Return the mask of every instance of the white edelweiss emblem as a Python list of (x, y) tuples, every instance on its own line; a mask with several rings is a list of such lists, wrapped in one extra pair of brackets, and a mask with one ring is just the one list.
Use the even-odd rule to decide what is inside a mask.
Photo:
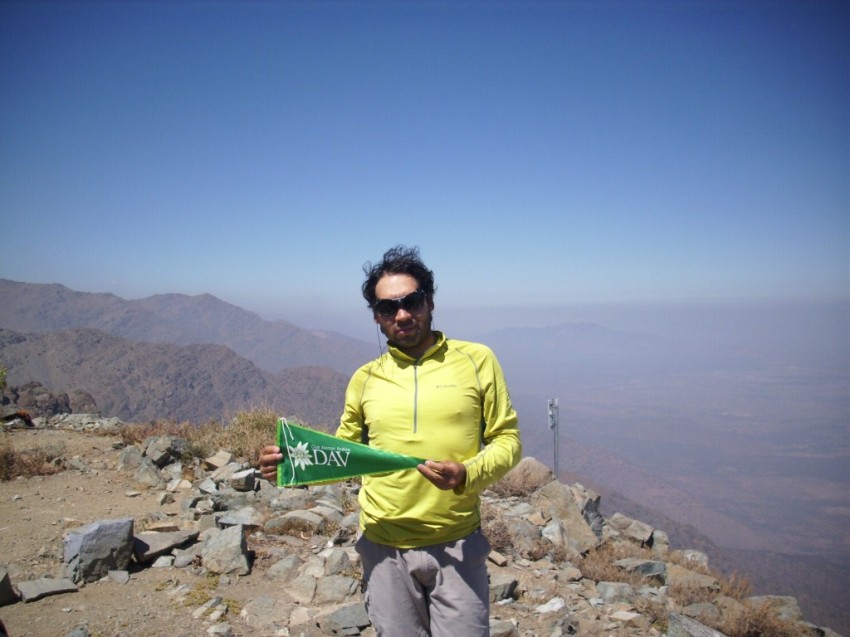
[(300, 442), (294, 447), (288, 446), (290, 458), (294, 466), (304, 470), (308, 466), (312, 465), (313, 463), (310, 458), (310, 454), (308, 450), (308, 442)]

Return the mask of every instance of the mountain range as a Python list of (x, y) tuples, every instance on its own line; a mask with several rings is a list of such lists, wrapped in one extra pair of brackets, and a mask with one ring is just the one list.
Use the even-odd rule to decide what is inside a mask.
[[(498, 352), (521, 422), (525, 453), (551, 465), (555, 451), (546, 417), (546, 399), (560, 396), (559, 478), (582, 482), (604, 493), (606, 502), (666, 530), (683, 545), (705, 548), (715, 563), (752, 572), (754, 582), (771, 592), (784, 591), (799, 598), (811, 616), (832, 627), (850, 626), (850, 616), (839, 609), (850, 608), (850, 538), (846, 531), (850, 516), (850, 450), (847, 439), (849, 378), (846, 331), (839, 321), (810, 321), (806, 316), (781, 324), (755, 321), (740, 329), (724, 319), (719, 330), (690, 329), (673, 335), (650, 331), (613, 329), (592, 323), (564, 323), (542, 328), (515, 327), (475, 336)], [(28, 284), (0, 279), (0, 364), (7, 366), (11, 385), (37, 382), (58, 391), (84, 390), (93, 397), (102, 413), (134, 422), (165, 418), (195, 422), (224, 419), (241, 409), (263, 406), (315, 425), (332, 428), (340, 413), (349, 373), (377, 354), (376, 347), (334, 332), (304, 329), (285, 321), (270, 321), (209, 295), (163, 294), (131, 302), (111, 294), (78, 293), (61, 285)], [(825, 326), (843, 336), (824, 340)], [(792, 580), (803, 590), (787, 590)], [(783, 575), (795, 568), (794, 579)]]

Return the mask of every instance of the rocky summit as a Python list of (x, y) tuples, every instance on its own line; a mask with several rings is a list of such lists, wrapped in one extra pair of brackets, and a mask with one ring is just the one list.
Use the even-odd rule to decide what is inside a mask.
[[(357, 532), (357, 481), (306, 488), (280, 489), (259, 478), (252, 459), (236, 458), (226, 449), (205, 458), (191, 458), (188, 441), (172, 436), (154, 436), (135, 446), (121, 443), (122, 422), (79, 413), (26, 420), (10, 414), (1, 433), (7, 445), (30, 447), (42, 443), (66, 450), (49, 460), (57, 470), (53, 475), (17, 478), (0, 484), (0, 616), (9, 635), (59, 637), (240, 635), (267, 636), (374, 635), (364, 606), (358, 557), (353, 547)], [(669, 545), (664, 531), (618, 513), (605, 518), (599, 513), (600, 496), (580, 484), (561, 484), (543, 464), (527, 457), (505, 479), (483, 494), (482, 524), (493, 548), (489, 558), (491, 614), (490, 629), (492, 637), (555, 637), (573, 635), (700, 637), (726, 635), (717, 628), (759, 616), (792, 627), (795, 635), (836, 637), (837, 633), (805, 621), (795, 599), (786, 596), (733, 596), (734, 584), (712, 573), (705, 553)]]

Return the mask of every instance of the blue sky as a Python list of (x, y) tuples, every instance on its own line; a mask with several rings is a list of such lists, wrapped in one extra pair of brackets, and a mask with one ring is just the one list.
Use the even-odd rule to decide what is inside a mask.
[(438, 277), (438, 308), (487, 305), (528, 306), (741, 298), (850, 297), (850, 2), (666, 2), (0, 2), (0, 277), (136, 298), (158, 293), (211, 294), (269, 317), (282, 317), (330, 328), (364, 309), (359, 294), (362, 264), (395, 243), (416, 244)]

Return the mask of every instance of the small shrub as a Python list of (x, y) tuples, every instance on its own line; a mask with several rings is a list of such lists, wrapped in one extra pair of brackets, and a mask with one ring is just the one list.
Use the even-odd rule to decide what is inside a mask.
[(504, 552), (512, 546), (510, 531), (501, 509), (494, 505), (484, 501), (481, 508), (481, 525), (482, 531), (487, 538), (493, 550)]
[(235, 456), (254, 462), (258, 459), (260, 448), (274, 443), (278, 414), (270, 409), (257, 409), (238, 413), (227, 425), (212, 421), (198, 425), (192, 423), (161, 420), (124, 426), (121, 432), (123, 443), (137, 445), (152, 436), (169, 435), (186, 439), (190, 445), (190, 456), (203, 458), (213, 454), (221, 449), (231, 452)]
[(773, 604), (754, 604), (745, 600), (743, 612), (727, 620), (714, 628), (731, 637), (798, 637), (801, 633), (801, 628), (799, 622), (780, 618)]
[(60, 460), (64, 449), (61, 445), (43, 446), (21, 451), (15, 450), (11, 440), (3, 434), (0, 438), (0, 480), (6, 481), (21, 477), (29, 477), (39, 475), (49, 475), (57, 473), (62, 469)]
[(551, 481), (554, 477), (548, 472), (535, 471), (535, 464), (527, 462), (520, 462), (500, 480), (488, 487), (499, 497), (524, 497), (529, 495)]
[(613, 581), (624, 582), (639, 586), (644, 578), (638, 573), (630, 573), (624, 569), (614, 564), (617, 560), (634, 557), (648, 558), (648, 551), (632, 544), (618, 544), (606, 542), (591, 550), (582, 558), (579, 567), (584, 577), (597, 582), (604, 581)]

